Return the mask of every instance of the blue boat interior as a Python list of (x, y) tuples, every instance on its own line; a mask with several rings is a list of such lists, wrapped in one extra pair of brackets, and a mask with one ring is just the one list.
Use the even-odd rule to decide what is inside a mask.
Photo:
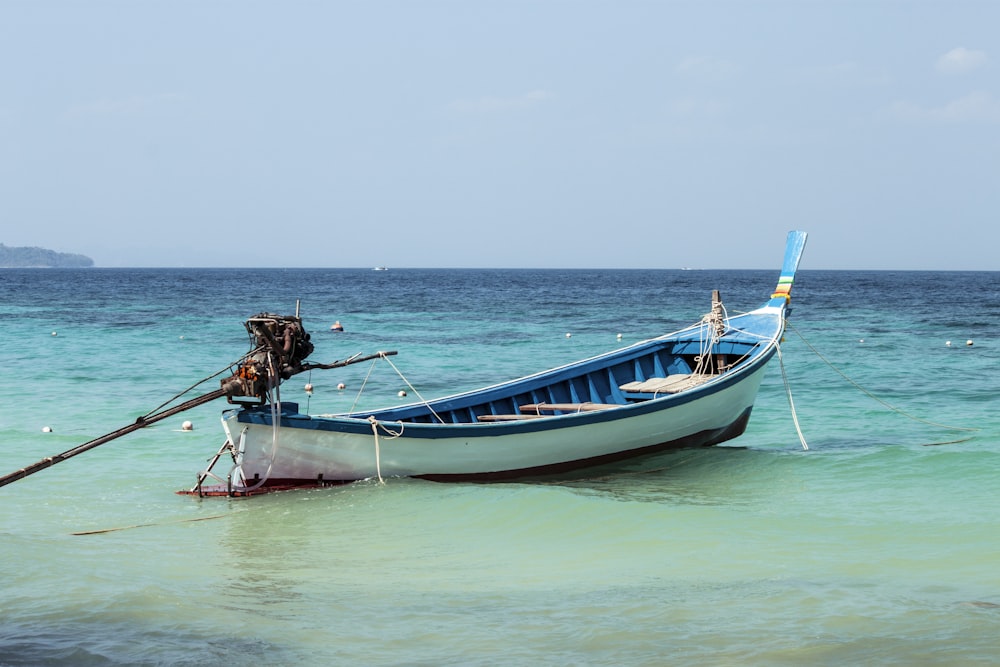
[(601, 410), (631, 405), (675, 395), (747, 365), (767, 347), (759, 335), (742, 335), (737, 330), (717, 341), (706, 351), (704, 341), (695, 328), (691, 337), (650, 340), (600, 356), (494, 386), (425, 403), (412, 404), (346, 416), (365, 419), (373, 415), (378, 421), (449, 424), (484, 424), (533, 419)]

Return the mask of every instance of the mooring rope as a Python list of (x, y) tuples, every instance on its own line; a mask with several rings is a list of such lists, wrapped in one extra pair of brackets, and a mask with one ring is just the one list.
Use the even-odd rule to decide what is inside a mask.
[(908, 413), (890, 404), (863, 387), (838, 368), (821, 353), (793, 326), (787, 325), (807, 346), (822, 361), (845, 380), (861, 392), (890, 410), (910, 419), (928, 425), (948, 430), (976, 432), (982, 430), (975, 427), (963, 427), (943, 424), (924, 419)]
[(801, 444), (804, 450), (809, 450), (808, 445), (803, 435), (797, 415), (787, 374), (783, 361), (783, 357), (780, 343), (776, 343), (775, 345), (784, 384), (792, 418)]
[(74, 536), (79, 536), (101, 534), (132, 529), (148, 527), (161, 526), (182, 523), (196, 522), (228, 517), (230, 513), (216, 515), (183, 519), (153, 523), (147, 523), (102, 529), (79, 531), (70, 534)]

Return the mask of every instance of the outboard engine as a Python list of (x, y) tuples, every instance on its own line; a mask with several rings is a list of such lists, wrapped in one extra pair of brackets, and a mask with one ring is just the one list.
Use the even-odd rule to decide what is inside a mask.
[(221, 385), (230, 403), (251, 403), (262, 404), (266, 402), (268, 393), (282, 381), (301, 371), (303, 362), (313, 352), (314, 347), (298, 316), (287, 316), (261, 313), (248, 319), (244, 324), (251, 339), (251, 350), (243, 359), (233, 376), (222, 381)]

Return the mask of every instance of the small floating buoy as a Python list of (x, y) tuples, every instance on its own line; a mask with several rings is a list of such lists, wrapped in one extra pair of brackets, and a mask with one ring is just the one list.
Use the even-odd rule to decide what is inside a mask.
[(304, 390), (306, 393), (311, 395), (313, 392), (313, 386), (311, 383), (307, 383), (304, 387)]
[(622, 340), (623, 335), (620, 333), (618, 333), (616, 338), (618, 339), (616, 340)]
[(346, 387), (346, 385), (342, 382), (337, 385), (337, 389), (340, 390), (344, 390)]
[(948, 347), (950, 347), (952, 344), (950, 340), (949, 340), (944, 344)]
[(572, 334), (568, 332), (565, 335), (566, 338), (570, 338)]
[(183, 431), (192, 431), (193, 429), (193, 423), (190, 421), (184, 421), (181, 427)]
[(51, 335), (54, 337), (58, 335), (56, 331), (52, 331)]
[(344, 331), (344, 329), (342, 325), (339, 321), (335, 321), (333, 325), (331, 325), (330, 330), (333, 332), (340, 332)]
[(180, 335), (179, 338), (179, 340), (184, 340), (184, 335)]
[(43, 433), (50, 433), (52, 432), (52, 428), (49, 426), (45, 426), (41, 429)]
[(973, 346), (974, 342), (970, 339), (966, 341), (966, 345), (969, 346)]
[(863, 344), (865, 342), (864, 339), (861, 339), (860, 338), (859, 343)]
[(401, 390), (398, 392), (398, 396), (401, 397), (401, 398), (406, 396), (407, 394), (405, 391)]

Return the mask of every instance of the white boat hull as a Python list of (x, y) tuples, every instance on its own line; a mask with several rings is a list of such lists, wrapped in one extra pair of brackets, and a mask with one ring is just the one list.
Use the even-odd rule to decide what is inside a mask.
[[(402, 476), (435, 479), (500, 479), (555, 473), (670, 447), (714, 444), (737, 436), (743, 431), (767, 366), (761, 364), (749, 375), (719, 387), (703, 386), (693, 399), (682, 394), (655, 399), (676, 404), (651, 410), (649, 403), (625, 406), (606, 411), (565, 415), (510, 424), (470, 424), (464, 428), (448, 425), (390, 422), (373, 424), (359, 419), (350, 420), (353, 430), (309, 428), (321, 418), (286, 413), (279, 428), (270, 425), (240, 422), (239, 411), (230, 411), (223, 419), (224, 428), (239, 456), (240, 486), (343, 482), (370, 478)], [(335, 427), (347, 420), (340, 419), (326, 424)]]

